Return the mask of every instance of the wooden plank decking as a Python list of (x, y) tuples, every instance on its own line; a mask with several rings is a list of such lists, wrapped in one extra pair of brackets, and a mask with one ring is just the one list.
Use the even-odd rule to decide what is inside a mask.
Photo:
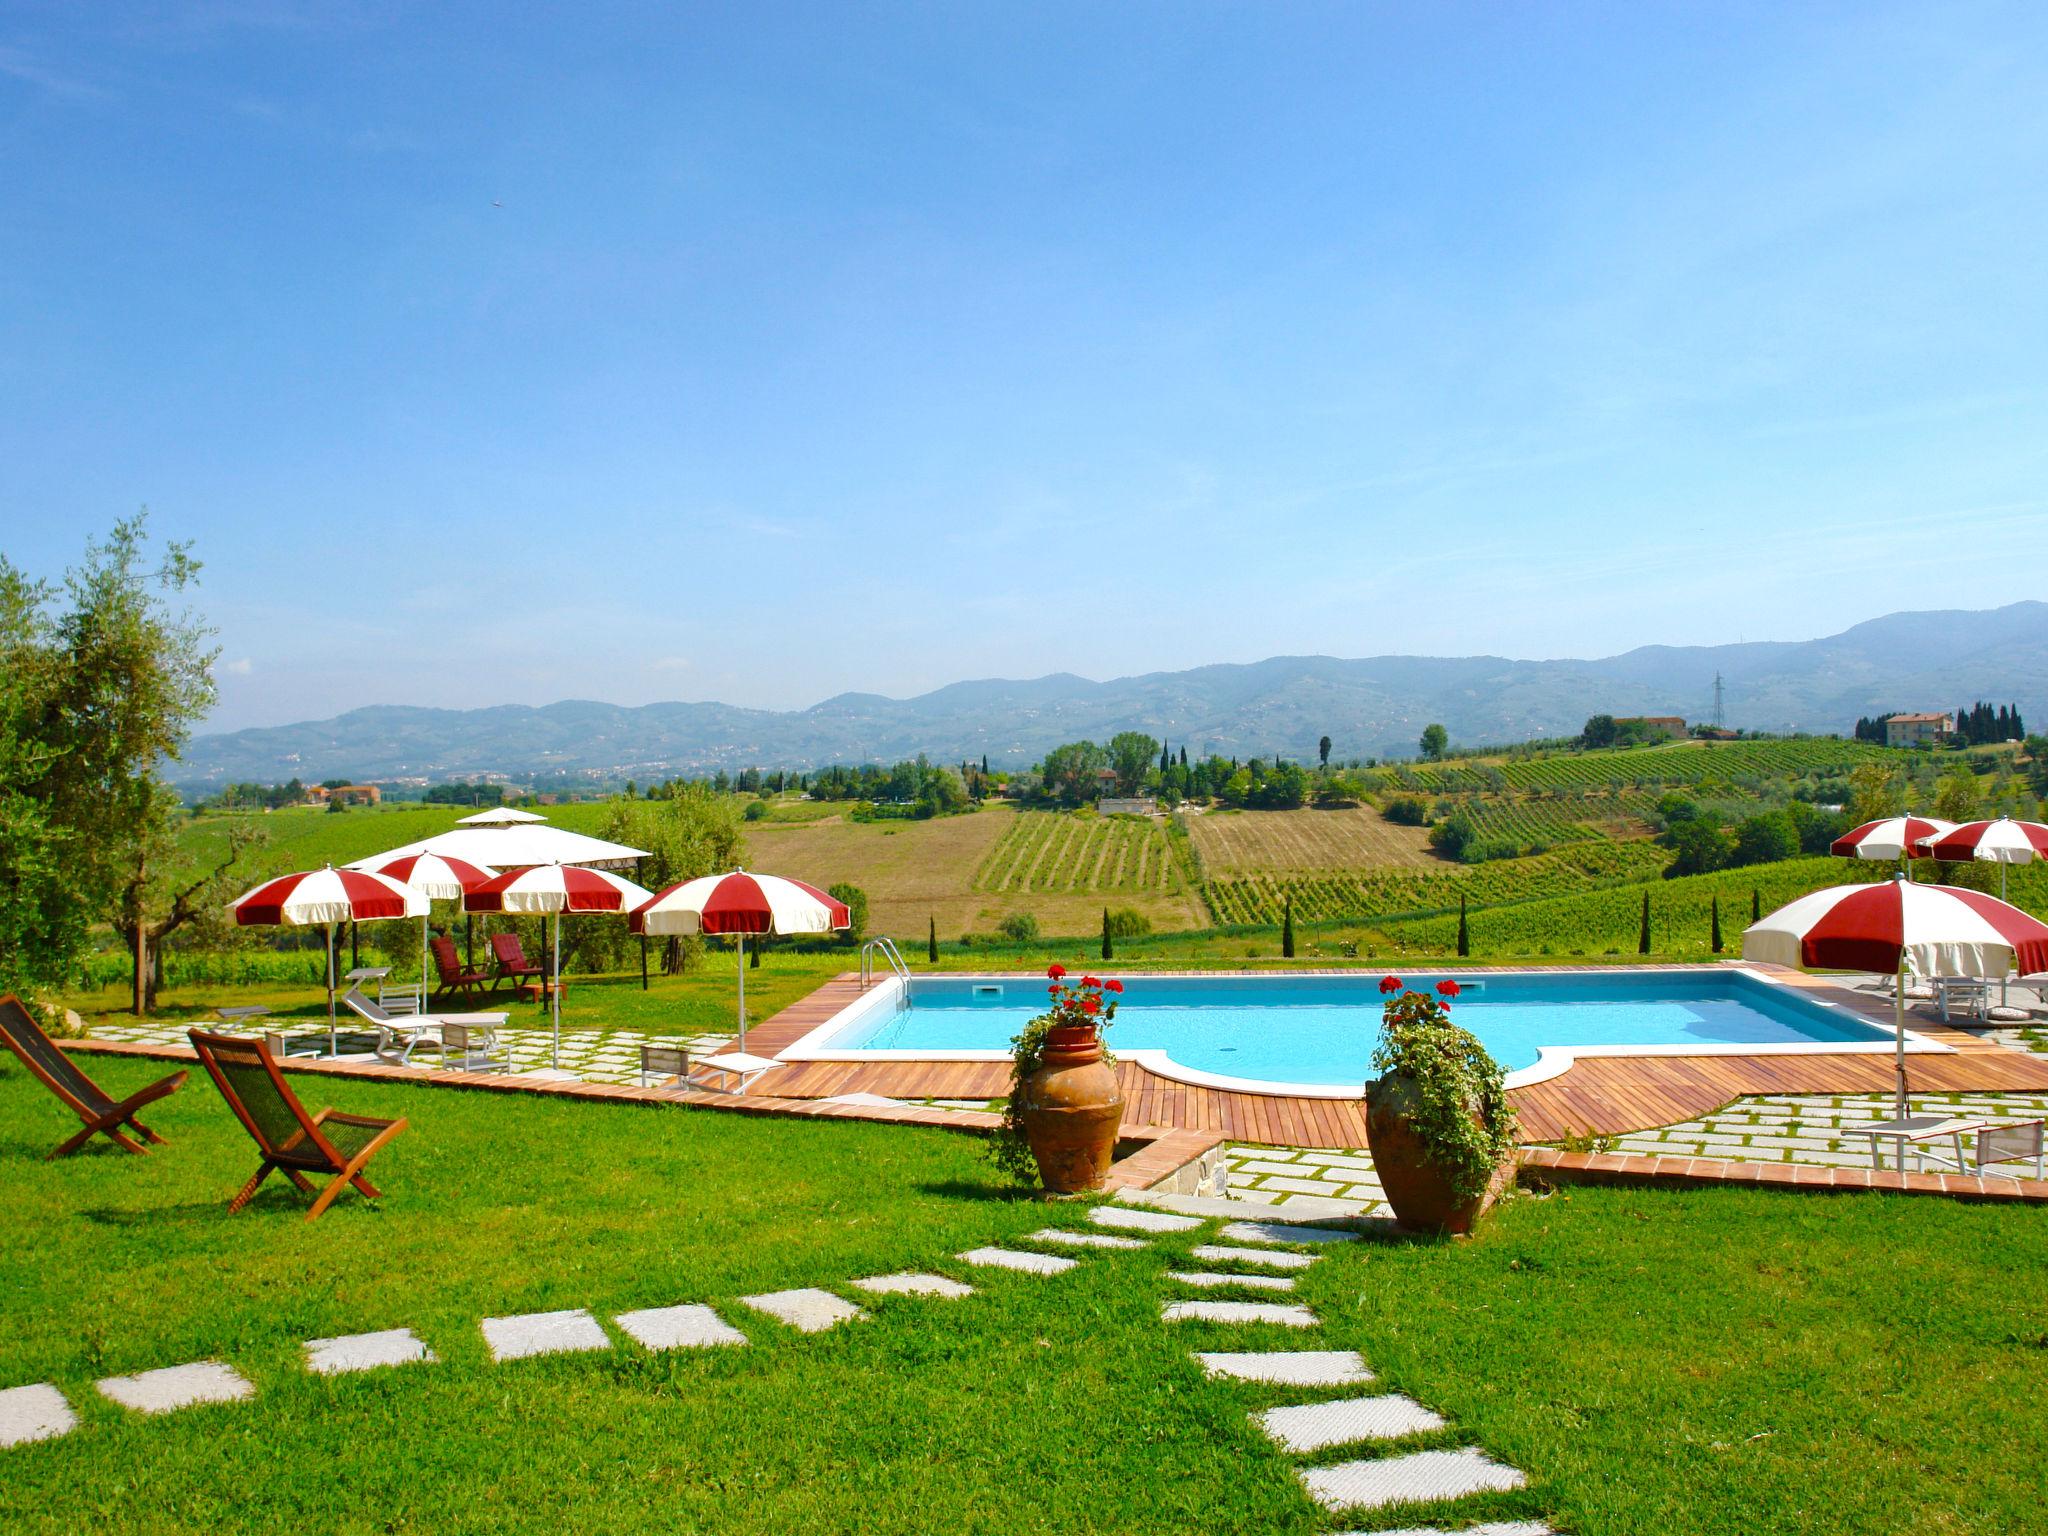
[[(1550, 1080), (1510, 1091), (1526, 1142), (1554, 1141), (1568, 1134), (1617, 1134), (1695, 1119), (1745, 1095), (1883, 1092), (1893, 1086), (1893, 1060), (1888, 1054), (1585, 1058)], [(1311, 1147), (1364, 1147), (1364, 1106), (1357, 1100), (1310, 1099), (1213, 1089), (1167, 1079), (1126, 1060), (1118, 1066), (1127, 1101), (1125, 1127), (1160, 1126), (1215, 1132), (1246, 1142)], [(758, 1085), (785, 1099), (825, 1098), (858, 1091), (899, 1098), (994, 1099), (1007, 1092), (1008, 1064), (999, 1062), (791, 1062)], [(1956, 1054), (1909, 1054), (1908, 1079), (1918, 1092), (2048, 1091), (2048, 1057), (2017, 1051), (1914, 1017), (1913, 1031), (1953, 1047)], [(749, 1032), (749, 1051), (774, 1056), (861, 995), (858, 979), (838, 977)], [(1888, 1004), (1818, 978), (1780, 973), (1785, 982), (1826, 990), (1830, 999), (1888, 1028)]]

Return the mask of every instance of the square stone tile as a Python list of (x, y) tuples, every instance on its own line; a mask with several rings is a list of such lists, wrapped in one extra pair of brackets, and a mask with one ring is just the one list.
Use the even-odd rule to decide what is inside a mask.
[(1195, 1321), (1236, 1324), (1263, 1323), (1299, 1328), (1319, 1327), (1319, 1319), (1309, 1308), (1300, 1305), (1220, 1301), (1178, 1301), (1164, 1304), (1161, 1319), (1166, 1322)]
[(1271, 1352), (1217, 1352), (1196, 1354), (1208, 1375), (1279, 1385), (1311, 1387), (1367, 1384), (1375, 1379), (1357, 1351), (1275, 1351)]
[(61, 1436), (76, 1426), (76, 1416), (59, 1390), (50, 1384), (35, 1384), (0, 1391), (0, 1448)]
[(1221, 1230), (1220, 1237), (1233, 1242), (1308, 1245), (1357, 1241), (1360, 1234), (1349, 1230), (1260, 1221), (1231, 1223)]
[(1556, 1536), (1554, 1529), (1543, 1521), (1507, 1521), (1503, 1522), (1484, 1522), (1459, 1528), (1454, 1534), (1436, 1527), (1406, 1527), (1396, 1530), (1373, 1533), (1373, 1536)]
[(947, 1277), (934, 1274), (910, 1272), (853, 1280), (852, 1286), (874, 1294), (892, 1294), (937, 1297), (948, 1299), (962, 1298), (974, 1294), (971, 1287)]
[(649, 1350), (662, 1351), (670, 1349), (745, 1345), (748, 1341), (743, 1333), (727, 1324), (709, 1305), (686, 1304), (662, 1308), (636, 1310), (617, 1316), (614, 1320), (621, 1329)]
[(437, 1358), (410, 1329), (402, 1328), (356, 1335), (310, 1340), (305, 1342), (308, 1369), (318, 1374), (341, 1374), (418, 1361), (431, 1362)]
[(1159, 1233), (1192, 1230), (1204, 1224), (1201, 1218), (1121, 1205), (1108, 1205), (1091, 1208), (1088, 1218), (1097, 1225), (1117, 1229)]
[(1109, 1233), (1048, 1228), (1027, 1235), (1022, 1241), (1063, 1246), (1126, 1251), (1143, 1249), (1149, 1245), (1143, 1240)]
[(1390, 1439), (1442, 1429), (1446, 1422), (1441, 1416), (1400, 1394), (1392, 1394), (1272, 1408), (1256, 1416), (1263, 1431), (1277, 1444), (1293, 1454), (1306, 1454), (1353, 1442)]
[(1233, 1171), (1256, 1175), (1298, 1175), (1303, 1171), (1300, 1166), (1292, 1162), (1280, 1162), (1265, 1158), (1238, 1163)]
[(961, 1261), (978, 1266), (998, 1268), (1044, 1276), (1055, 1275), (1076, 1267), (1078, 1260), (1066, 1257), (993, 1247), (982, 1247), (956, 1255)]
[(1240, 1288), (1271, 1291), (1292, 1291), (1296, 1284), (1294, 1278), (1286, 1276), (1216, 1272), (1212, 1271), (1170, 1271), (1168, 1278), (1181, 1284), (1205, 1288)]
[(558, 1311), (484, 1319), (481, 1328), (494, 1360), (503, 1361), (552, 1353), (594, 1351), (611, 1348), (611, 1341), (594, 1317), (585, 1309)]
[(868, 1313), (828, 1291), (816, 1288), (799, 1288), (790, 1290), (743, 1297), (744, 1304), (763, 1312), (802, 1332), (809, 1333), (821, 1332), (841, 1323), (867, 1319)]
[(140, 1373), (132, 1376), (107, 1378), (95, 1383), (102, 1394), (121, 1405), (145, 1413), (163, 1413), (195, 1405), (243, 1400), (254, 1396), (254, 1386), (231, 1367), (218, 1361), (206, 1361)]
[(1237, 1264), (1270, 1269), (1293, 1270), (1305, 1269), (1318, 1261), (1320, 1255), (1222, 1245), (1204, 1244), (1191, 1249), (1192, 1258), (1206, 1262), (1221, 1264)]
[(1434, 1450), (1375, 1460), (1355, 1461), (1301, 1470), (1300, 1476), (1310, 1496), (1328, 1509), (1373, 1508), (1396, 1503), (1450, 1500), (1488, 1491), (1513, 1491), (1526, 1485), (1522, 1472), (1493, 1461), (1476, 1447), (1453, 1450)]
[(1342, 1198), (1347, 1186), (1341, 1183), (1298, 1177), (1267, 1177), (1261, 1187), (1266, 1189), (1334, 1198)]

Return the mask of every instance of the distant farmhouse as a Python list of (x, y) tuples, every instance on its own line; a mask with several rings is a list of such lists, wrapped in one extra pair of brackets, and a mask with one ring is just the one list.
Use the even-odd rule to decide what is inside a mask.
[(1097, 812), (1103, 816), (1123, 814), (1151, 816), (1157, 812), (1156, 800), (1149, 796), (1134, 797), (1103, 797), (1097, 801)]
[(1624, 729), (1634, 727), (1643, 737), (1660, 731), (1679, 739), (1686, 735), (1687, 723), (1683, 717), (1673, 716), (1644, 716), (1640, 717), (1617, 717), (1616, 724)]
[(307, 803), (318, 805), (333, 803), (368, 805), (374, 806), (381, 803), (382, 790), (377, 785), (346, 785), (331, 787), (317, 785), (306, 788)]
[(1947, 713), (1910, 712), (1891, 715), (1884, 723), (1886, 745), (1890, 747), (1913, 747), (1938, 745), (1955, 731), (1954, 717)]

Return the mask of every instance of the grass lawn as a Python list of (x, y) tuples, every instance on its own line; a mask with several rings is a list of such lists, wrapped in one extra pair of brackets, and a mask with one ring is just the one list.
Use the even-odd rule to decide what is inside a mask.
[[(346, 1196), (316, 1225), (281, 1184), (234, 1218), (223, 1207), (255, 1159), (207, 1082), (193, 1082), (152, 1117), (173, 1143), (145, 1160), (109, 1150), (51, 1165), (38, 1160), (67, 1124), (56, 1104), (11, 1060), (0, 1074), (0, 1383), (57, 1382), (85, 1420), (68, 1438), (0, 1452), (0, 1509), (9, 1531), (440, 1530), (1319, 1532), (1415, 1522), (1416, 1509), (1335, 1520), (1310, 1505), (1245, 1412), (1313, 1395), (1205, 1382), (1190, 1348), (1359, 1347), (1383, 1376), (1535, 1479), (1529, 1491), (1470, 1503), (1458, 1515), (1543, 1515), (1578, 1533), (2013, 1531), (2039, 1519), (2038, 1404), (2048, 1390), (2048, 1230), (2038, 1212), (1869, 1197), (1591, 1191), (1514, 1202), (1472, 1243), (1348, 1245), (1306, 1272), (1301, 1294), (1327, 1321), (1321, 1335), (1179, 1331), (1158, 1323), (1164, 1271), (1200, 1234), (1090, 1261), (1062, 1278), (968, 1275), (980, 1293), (961, 1302), (870, 1298), (875, 1321), (804, 1338), (736, 1306), (738, 1295), (915, 1267), (962, 1274), (951, 1253), (1080, 1214), (1009, 1196), (962, 1135), (858, 1125), (760, 1121), (708, 1111), (506, 1099), (412, 1085), (301, 1080), (319, 1102), (413, 1121), (377, 1166), (382, 1206)], [(749, 1348), (652, 1357), (629, 1342), (603, 1353), (491, 1365), (476, 1326), (482, 1316), (587, 1305), (601, 1314), (683, 1301), (710, 1301), (755, 1340)], [(143, 1420), (95, 1397), (94, 1378), (209, 1357), (228, 1359), (257, 1384), (258, 1400)], [(298, 1369), (299, 1340), (400, 1325), (419, 1331), (442, 1362), (326, 1380)], [(117, 1093), (154, 1076), (155, 1064), (101, 1059), (92, 1068)]]

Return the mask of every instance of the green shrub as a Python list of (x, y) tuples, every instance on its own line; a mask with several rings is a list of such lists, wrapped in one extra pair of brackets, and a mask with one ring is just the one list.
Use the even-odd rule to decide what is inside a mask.
[(998, 925), (997, 931), (1004, 939), (1021, 943), (1032, 942), (1040, 939), (1040, 926), (1036, 917), (1028, 913), (1016, 913), (1003, 918)]

